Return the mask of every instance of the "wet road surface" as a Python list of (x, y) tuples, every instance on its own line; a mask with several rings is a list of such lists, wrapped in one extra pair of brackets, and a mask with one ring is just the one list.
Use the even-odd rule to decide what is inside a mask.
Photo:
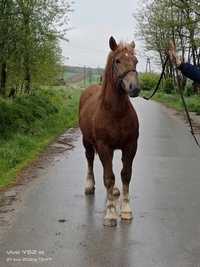
[[(131, 188), (131, 202), (134, 212), (134, 219), (130, 225), (119, 220), (117, 228), (106, 228), (102, 225), (104, 213), (106, 193), (103, 185), (102, 174), (102, 167), (97, 157), (95, 163), (96, 185), (96, 191), (95, 196), (84, 196), (84, 184), (86, 172), (86, 163), (79, 130), (71, 134), (75, 140), (72, 142), (74, 147), (70, 151), (66, 151), (55, 156), (43, 167), (38, 168), (36, 172), (37, 178), (32, 180), (19, 192), (20, 197), (16, 200), (15, 213), (10, 223), (5, 222), (3, 213), (0, 213), (0, 226), (2, 227), (0, 245), (0, 267), (22, 266), (77, 267), (173, 267), (200, 267), (200, 154), (188, 130), (182, 121), (168, 113), (165, 108), (153, 102), (147, 102), (141, 99), (137, 99), (132, 102), (137, 110), (140, 122), (140, 135), (138, 152), (134, 164)], [(114, 162), (117, 185), (121, 186), (119, 173), (121, 169), (120, 152), (116, 152)], [(27, 250), (31, 249), (32, 255), (27, 256)], [(22, 262), (11, 262), (15, 260)]]

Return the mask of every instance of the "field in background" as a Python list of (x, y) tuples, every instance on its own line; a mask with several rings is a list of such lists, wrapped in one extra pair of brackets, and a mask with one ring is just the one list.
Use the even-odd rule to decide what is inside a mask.
[(103, 69), (99, 68), (80, 67), (66, 66), (64, 66), (61, 79), (62, 83), (66, 84), (75, 83), (79, 83), (80, 86), (86, 87), (90, 85), (91, 84), (97, 84), (100, 82), (100, 78), (103, 72)]

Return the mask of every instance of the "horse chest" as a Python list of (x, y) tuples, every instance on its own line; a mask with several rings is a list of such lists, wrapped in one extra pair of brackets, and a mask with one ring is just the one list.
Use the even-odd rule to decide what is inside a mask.
[(117, 119), (113, 120), (113, 118), (106, 117), (101, 123), (96, 124), (96, 135), (96, 139), (99, 140), (103, 141), (104, 143), (108, 143), (115, 148), (118, 148), (124, 144), (128, 142), (130, 142), (130, 140), (134, 140), (134, 138), (133, 137), (137, 135), (137, 128), (133, 121), (134, 120), (129, 120), (125, 117), (126, 118)]

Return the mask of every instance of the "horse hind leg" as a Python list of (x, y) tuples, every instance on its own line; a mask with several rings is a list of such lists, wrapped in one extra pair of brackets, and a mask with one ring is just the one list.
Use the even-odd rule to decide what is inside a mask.
[(86, 179), (85, 192), (86, 195), (94, 194), (95, 190), (95, 183), (93, 167), (94, 158), (95, 152), (93, 146), (89, 143), (87, 141), (83, 140), (83, 144), (85, 148), (85, 153), (87, 161), (88, 168), (87, 173)]

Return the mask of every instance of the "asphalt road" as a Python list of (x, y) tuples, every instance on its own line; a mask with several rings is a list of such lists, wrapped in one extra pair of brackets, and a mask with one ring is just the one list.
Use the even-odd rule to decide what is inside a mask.
[[(106, 193), (103, 185), (102, 174), (102, 167), (97, 157), (95, 163), (96, 185), (96, 191), (95, 196), (84, 196), (84, 183), (86, 172), (86, 163), (79, 130), (66, 134), (66, 141), (68, 137), (74, 146), (71, 150), (62, 151), (62, 145), (71, 149), (71, 145), (60, 142), (54, 145), (59, 151), (46, 161), (42, 162), (33, 170), (25, 174), (31, 176), (33, 171), (36, 178), (21, 186), (6, 193), (7, 199), (14, 199), (14, 201), (5, 201), (6, 208), (2, 205), (0, 211), (1, 238), (0, 243), (0, 267), (14, 266), (19, 267), (23, 266), (76, 267), (185, 267), (200, 267), (200, 152), (197, 148), (188, 130), (183, 122), (160, 105), (153, 102), (147, 102), (141, 99), (137, 99), (132, 102), (137, 110), (140, 122), (140, 135), (138, 152), (134, 164), (131, 188), (131, 203), (135, 214), (132, 223), (128, 224), (119, 220), (117, 228), (104, 228), (103, 221)], [(121, 187), (119, 174), (121, 169), (120, 152), (115, 152), (114, 167), (117, 183)]]

